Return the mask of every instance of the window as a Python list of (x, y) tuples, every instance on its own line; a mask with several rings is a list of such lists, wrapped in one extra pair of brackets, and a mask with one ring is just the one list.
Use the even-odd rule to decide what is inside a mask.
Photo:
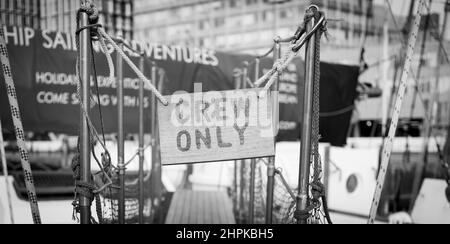
[(222, 27), (225, 23), (225, 21), (223, 17), (221, 18), (216, 18), (214, 21), (215, 28), (216, 27)]
[(280, 18), (282, 19), (286, 19), (287, 17), (287, 11), (285, 10), (281, 10), (280, 13)]
[(236, 0), (230, 0), (229, 3), (231, 5), (228, 5), (232, 8), (235, 8), (237, 5)]

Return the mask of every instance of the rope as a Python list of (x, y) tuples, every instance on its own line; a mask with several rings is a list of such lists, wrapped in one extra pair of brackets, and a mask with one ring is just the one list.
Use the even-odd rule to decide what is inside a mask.
[[(315, 45), (314, 80), (313, 103), (313, 110), (312, 137), (313, 150), (314, 162), (313, 160), (314, 170), (313, 181), (310, 185), (312, 194), (312, 202), (314, 206), (315, 204), (316, 213), (320, 212), (321, 205), (320, 200), (326, 203), (325, 186), (321, 182), (322, 167), (321, 158), (319, 151), (320, 131), (320, 62), (320, 53), (321, 37), (324, 32), (326, 32), (326, 26), (323, 26), (320, 30), (316, 32)], [(326, 205), (322, 205), (327, 219), (328, 223), (332, 223), (330, 219), (329, 213)], [(314, 17), (316, 20), (324, 17), (324, 13), (317, 11)]]
[(414, 49), (417, 38), (417, 34), (419, 30), (420, 21), (422, 16), (422, 10), (424, 6), (424, 0), (420, 0), (419, 7), (415, 18), (415, 22), (411, 33), (409, 42), (403, 71), (400, 85), (397, 97), (395, 104), (388, 137), (383, 148), (382, 159), (379, 172), (377, 179), (377, 183), (373, 199), (368, 222), (369, 224), (373, 224), (375, 221), (377, 211), (388, 167), (392, 149), (393, 143), (399, 119), (404, 96), (405, 96), (409, 72), (412, 60), (412, 57), (414, 53)]
[(90, 42), (91, 50), (91, 55), (93, 71), (94, 80), (96, 91), (97, 101), (98, 103), (99, 113), (101, 128), (103, 143), (106, 144), (106, 142), (104, 130), (104, 121), (103, 116), (101, 103), (100, 96), (98, 81), (96, 68), (94, 50), (92, 41)]
[(41, 224), (41, 219), (39, 211), (38, 202), (33, 179), (31, 167), (30, 166), (28, 152), (26, 148), (25, 141), (25, 136), (21, 118), (19, 106), (15, 87), (13, 79), (12, 74), (7, 48), (4, 36), (3, 28), (0, 28), (0, 60), (2, 64), (2, 68), (4, 77), (13, 121), (17, 143), (19, 150), (24, 177), (28, 197), (30, 204), (31, 211), (33, 222), (36, 224)]
[(113, 60), (110, 53), (109, 54), (107, 46), (103, 38), (99, 38), (100, 48), (101, 46), (102, 51), (105, 55), (107, 60), (109, 71), (109, 77), (110, 81), (114, 80), (115, 76), (115, 68)]
[[(283, 72), (298, 54), (300, 49), (310, 38), (319, 28), (323, 28), (325, 20), (324, 16), (322, 16), (317, 23), (309, 33), (305, 35), (303, 39), (293, 43), (291, 45), (288, 52), (287, 51), (283, 58), (275, 62), (271, 70), (262, 76), (259, 80), (255, 82), (255, 87), (257, 88), (261, 86), (264, 82), (268, 81), (266, 85), (259, 96), (263, 98), (267, 93), (271, 86), (275, 83), (278, 78), (279, 73)], [(296, 34), (297, 36), (304, 32), (298, 30)], [(306, 16), (305, 19), (309, 18), (312, 16)]]
[(354, 110), (355, 109), (355, 105), (353, 104), (347, 107), (336, 111), (328, 112), (321, 112), (320, 115), (321, 118), (332, 117), (334, 117), (345, 114), (349, 112)]
[(139, 78), (141, 80), (147, 83), (149, 86), (152, 92), (153, 92), (160, 102), (166, 106), (168, 105), (168, 102), (157, 89), (142, 73), (137, 67), (129, 58), (124, 52), (102, 28), (98, 28), (98, 33), (110, 43), (114, 48), (122, 57), (123, 59), (130, 67), (136, 74)]
[[(94, 183), (92, 183), (93, 179), (92, 174), (89, 182), (80, 181), (81, 177), (81, 172), (80, 155), (78, 154), (73, 157), (71, 167), (73, 172), (73, 176), (75, 181), (74, 196), (74, 201), (72, 202), (73, 208), (73, 220), (77, 219), (76, 214), (80, 212), (78, 196), (80, 195), (87, 198), (92, 203), (95, 199), (96, 205), (96, 212), (99, 223), (103, 223), (102, 210), (101, 202), (97, 188)], [(91, 218), (91, 222), (95, 223), (95, 219)]]
[(10, 188), (11, 185), (8, 176), (9, 178), (8, 168), (6, 158), (5, 147), (3, 135), (2, 131), (2, 124), (0, 120), (0, 150), (2, 165), (3, 173), (5, 180), (5, 182), (7, 197), (8, 206), (10, 214), (10, 218), (11, 224), (14, 224), (14, 217), (13, 212), (11, 195)]

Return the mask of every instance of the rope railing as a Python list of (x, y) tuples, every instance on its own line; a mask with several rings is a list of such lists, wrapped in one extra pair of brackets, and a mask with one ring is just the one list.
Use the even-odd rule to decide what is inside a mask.
[[(314, 77), (315, 81), (314, 88), (315, 86), (314, 94), (315, 100), (314, 107), (316, 116), (314, 121), (316, 125), (313, 137), (316, 138), (313, 142), (316, 147), (313, 147), (314, 153), (314, 160), (311, 164), (314, 174), (312, 183), (310, 183), (311, 193), (311, 198), (315, 201), (308, 209), (303, 212), (301, 218), (307, 218), (309, 222), (319, 223), (331, 222), (328, 212), (324, 185), (320, 182), (321, 168), (320, 156), (318, 153), (318, 143), (319, 139), (318, 130), (318, 121), (319, 117), (336, 116), (354, 109), (354, 105), (342, 110), (319, 114), (318, 106), (319, 86), (320, 73), (316, 72)], [(324, 33), (325, 29), (324, 25), (325, 21), (324, 13), (320, 13), (318, 20), (310, 32), (306, 33), (304, 25), (300, 26), (293, 37), (282, 39), (278, 37), (273, 40), (275, 44), (271, 50), (264, 55), (268, 55), (274, 51), (276, 43), (285, 42), (291, 42), (290, 48), (281, 59), (276, 60), (272, 68), (260, 78), (255, 78), (255, 83), (251, 84), (251, 80), (247, 77), (247, 79), (243, 81), (256, 88), (267, 82), (260, 94), (262, 98), (278, 79), (279, 76), (293, 60), (302, 46), (314, 35), (319, 31)], [(279, 206), (274, 206), (274, 216), (281, 211), (287, 212), (282, 218), (275, 217), (276, 221), (289, 222), (295, 223), (299, 216), (295, 212), (297, 196), (291, 188), (282, 173), (281, 169), (276, 169), (275, 172), (274, 203), (280, 200), (280, 194), (286, 198), (281, 202), (289, 202), (289, 204), (285, 204), (283, 209)], [(237, 196), (242, 189), (241, 183), (237, 184), (240, 180), (235, 179), (236, 190), (235, 194), (237, 199), (235, 209), (239, 209), (238, 214), (238, 218), (244, 221), (248, 218), (243, 218), (242, 211), (246, 211), (241, 202), (245, 200), (242, 196)], [(317, 48), (314, 63), (315, 67), (320, 64), (319, 51), (319, 45), (316, 44)], [(258, 159), (260, 171), (262, 165), (270, 166), (266, 159)], [(234, 75), (235, 78), (240, 78), (243, 72), (237, 68)], [(258, 65), (260, 57), (255, 57), (255, 61), (250, 63)], [(265, 190), (256, 194), (261, 195), (265, 197)], [(305, 17), (305, 19), (312, 18), (317, 16), (310, 15)], [(316, 38), (316, 42), (320, 43), (320, 38)], [(241, 181), (245, 175), (239, 175)], [(255, 196), (255, 201), (262, 197)], [(263, 184), (260, 183), (255, 186), (256, 188)], [(255, 211), (258, 212), (258, 207), (255, 207)], [(321, 69), (317, 66), (316, 70)], [(279, 191), (283, 191), (282, 195)]]
[[(95, 99), (91, 98), (90, 104), (84, 104), (81, 95), (83, 81), (80, 75), (80, 60), (77, 59), (76, 71), (78, 79), (77, 92), (80, 102), (80, 109), (83, 115), (86, 119), (88, 131), (92, 144), (90, 147), (94, 158), (100, 170), (100, 171), (92, 175), (92, 179), (82, 183), (79, 178), (81, 165), (79, 156), (74, 157), (72, 167), (74, 171), (74, 177), (76, 181), (74, 207), (74, 219), (77, 218), (76, 213), (80, 212), (78, 199), (77, 195), (80, 195), (92, 201), (96, 200), (97, 217), (99, 223), (116, 223), (117, 216), (120, 216), (119, 222), (124, 221), (118, 209), (125, 209), (126, 218), (128, 223), (137, 223), (136, 219), (142, 220), (141, 206), (137, 206), (144, 204), (144, 212), (148, 223), (151, 222), (151, 210), (152, 206), (151, 193), (148, 188), (144, 190), (145, 202), (141, 201), (138, 184), (138, 180), (134, 179), (131, 175), (121, 178), (120, 172), (124, 167), (132, 162), (142, 149), (141, 147), (136, 154), (132, 156), (126, 165), (119, 165), (117, 167), (111, 163), (111, 157), (104, 140), (103, 123), (102, 128), (103, 140), (93, 123), (88, 111), (95, 105)], [(91, 1), (86, 1), (79, 10), (77, 16), (77, 23), (80, 23), (79, 19), (81, 12), (87, 13), (89, 20), (89, 24), (85, 26), (78, 26), (76, 33), (76, 41), (77, 49), (80, 50), (80, 44), (79, 35), (84, 30), (88, 30), (91, 37), (90, 47), (92, 51), (93, 47), (92, 42), (97, 40), (100, 44), (101, 51), (105, 54), (109, 69), (109, 79), (114, 79), (115, 68), (110, 52), (109, 54), (107, 44), (110, 44), (122, 59), (127, 63), (142, 82), (145, 82), (162, 104), (167, 105), (167, 100), (160, 94), (159, 89), (149, 81), (124, 52), (124, 49), (128, 49), (132, 52), (139, 53), (133, 49), (122, 39), (109, 36), (98, 22), (98, 12)], [(94, 150), (94, 142), (98, 142), (104, 152), (100, 161)], [(97, 84), (94, 55), (92, 53), (92, 62), (95, 78), (94, 80)], [(125, 181), (124, 189), (118, 187), (117, 180), (121, 185), (122, 179)], [(159, 69), (160, 79), (165, 78), (165, 72)], [(147, 182), (150, 180), (148, 173), (143, 180)], [(91, 216), (91, 222), (96, 223), (95, 219)], [(123, 202), (123, 198), (125, 201), (125, 207), (121, 208)], [(100, 115), (101, 117), (101, 106), (99, 102)], [(97, 87), (97, 97), (99, 91)]]

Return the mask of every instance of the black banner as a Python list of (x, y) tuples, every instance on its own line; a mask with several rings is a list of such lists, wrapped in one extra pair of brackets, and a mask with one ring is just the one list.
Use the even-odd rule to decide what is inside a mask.
[[(76, 60), (76, 44), (74, 36), (70, 33), (31, 29), (27, 27), (3, 27), (5, 34), (25, 130), (39, 132), (49, 131), (74, 135), (78, 134), (79, 117), (80, 113), (77, 93)], [(151, 65), (152, 61), (165, 70), (166, 75), (163, 86), (163, 95), (170, 95), (178, 91), (193, 92), (195, 83), (201, 83), (203, 91), (217, 91), (234, 89), (233, 69), (242, 67), (244, 61), (252, 62), (255, 57), (248, 55), (235, 55), (199, 48), (164, 45), (131, 41), (128, 45), (145, 53), (145, 76), (151, 77)], [(280, 126), (279, 141), (297, 141), (300, 135), (301, 94), (304, 78), (304, 62), (298, 59), (290, 65), (280, 81)], [(345, 107), (354, 101), (357, 73), (353, 67), (323, 64), (321, 84), (323, 93), (321, 97), (321, 109), (328, 110)], [(105, 55), (101, 52), (98, 44), (94, 43), (96, 69), (106, 133), (115, 133), (117, 129), (117, 112), (116, 79), (108, 80), (109, 71)], [(138, 86), (140, 81), (127, 64), (124, 64), (125, 110), (125, 133), (138, 133)], [(345, 143), (346, 131), (332, 129), (330, 125), (344, 126), (349, 123), (350, 113), (337, 118), (327, 118), (320, 121), (324, 126), (321, 134), (324, 140), (337, 144)], [(0, 75), (0, 115), (5, 128), (9, 130), (13, 129), (3, 76)], [(145, 94), (145, 110), (146, 132), (149, 128), (150, 109), (150, 93), (147, 86)], [(261, 59), (260, 76), (272, 67), (273, 62), (272, 58)], [(98, 105), (90, 111), (95, 125), (100, 127)], [(95, 98), (96, 92), (93, 73), (91, 79), (91, 92)], [(131, 51), (127, 51), (136, 65), (139, 61), (139, 57)], [(254, 67), (249, 66), (249, 75), (253, 81)], [(111, 47), (110, 52), (115, 62), (116, 54)]]

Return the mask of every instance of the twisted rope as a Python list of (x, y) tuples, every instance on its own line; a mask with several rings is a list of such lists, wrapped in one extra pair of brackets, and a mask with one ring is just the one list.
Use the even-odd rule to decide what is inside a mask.
[(151, 81), (147, 79), (144, 75), (139, 69), (130, 59), (124, 52), (114, 41), (104, 30), (103, 28), (98, 28), (98, 33), (110, 43), (114, 48), (122, 57), (123, 59), (130, 67), (136, 74), (139, 78), (141, 80), (147, 83), (148, 84), (150, 89), (155, 95), (162, 104), (166, 106), (168, 105), (168, 101), (164, 97), (157, 89), (152, 83)]
[(29, 161), (29, 157), (25, 142), (25, 137), (18, 100), (9, 59), (3, 28), (0, 28), (0, 62), (2, 65), (3, 74), (6, 86), (11, 112), (17, 144), (19, 151), (23, 172), (25, 177), (24, 178), (31, 210), (32, 217), (34, 224), (41, 224), (41, 219), (38, 204), (31, 167)]
[[(265, 86), (260, 93), (260, 97), (263, 98), (267, 95), (269, 88), (275, 83), (278, 78), (279, 74), (283, 72), (299, 53), (301, 47), (320, 29), (324, 32), (326, 31), (325, 26), (325, 16), (321, 15), (313, 29), (308, 33), (301, 39), (298, 37), (305, 32), (303, 27), (299, 27), (299, 28), (292, 39), (294, 40), (290, 46), (289, 50), (285, 54), (282, 59), (280, 59), (276, 62), (274, 64), (271, 70), (268, 72), (257, 81), (255, 83), (256, 88), (260, 87), (264, 82), (268, 81)], [(314, 16), (306, 13), (305, 19), (305, 23)], [(278, 42), (280, 41), (278, 38)], [(277, 42), (277, 40), (274, 41)]]

